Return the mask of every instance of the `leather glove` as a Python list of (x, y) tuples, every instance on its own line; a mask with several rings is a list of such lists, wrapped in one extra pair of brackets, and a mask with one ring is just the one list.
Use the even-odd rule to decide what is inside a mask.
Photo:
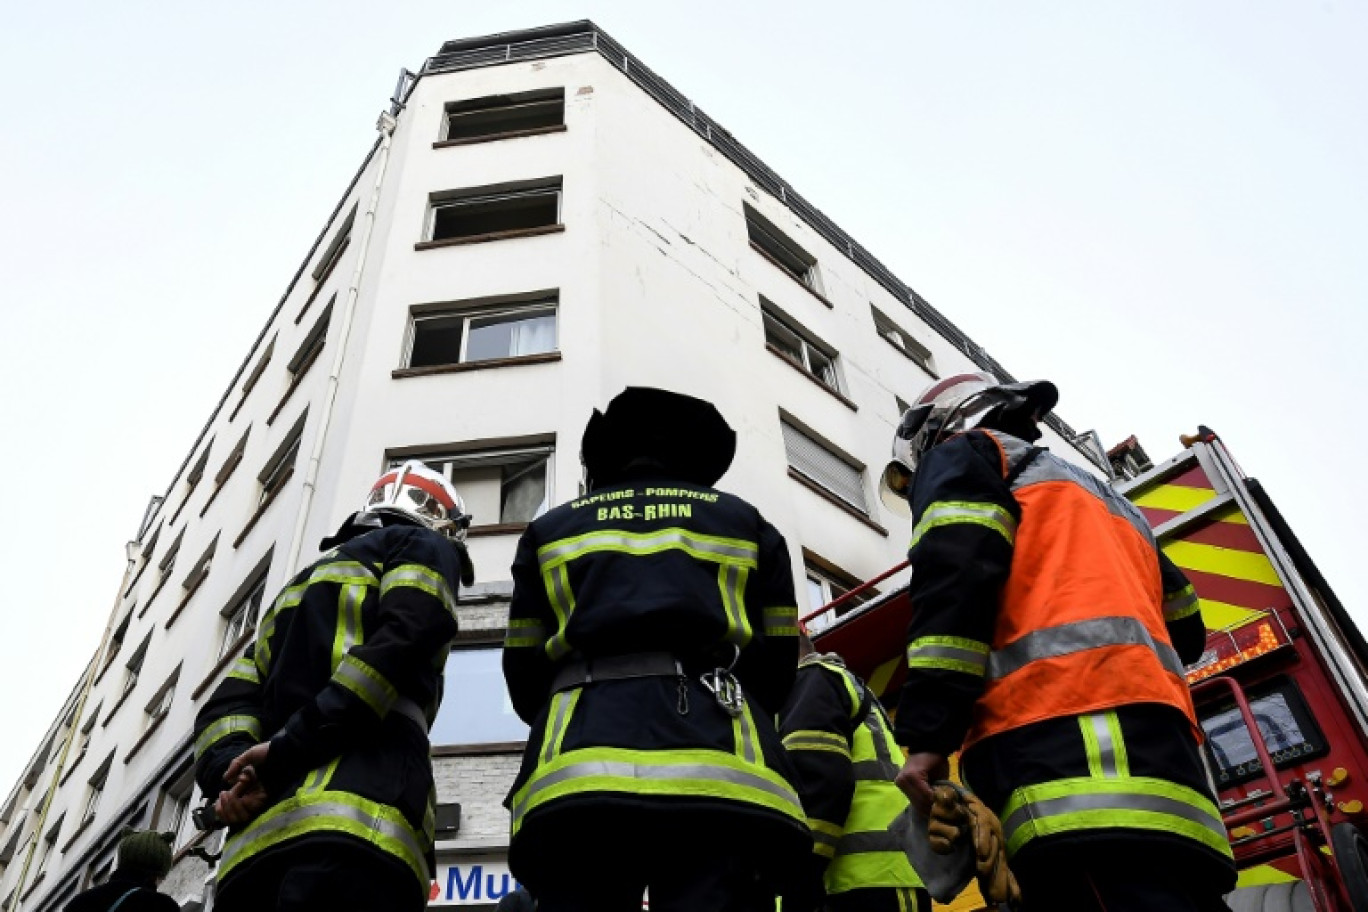
[(1005, 845), (999, 820), (977, 797), (948, 782), (942, 781), (933, 785), (933, 803), (928, 822), (928, 842), (937, 854), (950, 854), (956, 844), (968, 838), (973, 846), (978, 884), (985, 900), (994, 905), (1004, 902), (1014, 906), (1020, 903), (1020, 891), (1014, 876), (1007, 865)]

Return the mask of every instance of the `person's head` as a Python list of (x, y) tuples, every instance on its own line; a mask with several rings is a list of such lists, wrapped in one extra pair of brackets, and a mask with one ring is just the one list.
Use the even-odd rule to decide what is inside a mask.
[(736, 434), (711, 403), (682, 394), (648, 387), (628, 387), (611, 401), (604, 412), (596, 409), (586, 425), (581, 444), (581, 458), (585, 471), (587, 489), (591, 491), (623, 482), (634, 477), (651, 477), (710, 487), (727, 471), (735, 454)]
[(124, 873), (149, 883), (156, 883), (163, 879), (171, 868), (173, 833), (128, 828), (123, 833), (117, 848), (117, 868)]
[(908, 511), (906, 499), (922, 456), (937, 445), (955, 435), (974, 428), (989, 428), (1002, 431), (1027, 441), (1035, 441), (1042, 435), (1038, 425), (1058, 401), (1058, 391), (1051, 381), (1039, 380), (1002, 384), (985, 371), (955, 375), (930, 384), (904, 413), (894, 435), (892, 450), (893, 458), (885, 468), (880, 487), (881, 497), (889, 507), (905, 515)]
[(409, 460), (383, 474), (373, 485), (362, 508), (363, 512), (406, 523), (423, 526), (443, 534), (457, 542), (463, 541), (472, 518), (465, 510), (463, 501), (456, 489), (447, 479), (417, 460)]

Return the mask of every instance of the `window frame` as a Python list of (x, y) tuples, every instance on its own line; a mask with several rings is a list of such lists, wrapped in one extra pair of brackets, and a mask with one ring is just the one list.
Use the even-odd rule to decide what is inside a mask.
[[(837, 396), (845, 398), (839, 353), (834, 347), (817, 339), (815, 335), (789, 316), (766, 297), (760, 296), (762, 327), (767, 348), (773, 353)], [(796, 340), (799, 358), (794, 358), (787, 348), (775, 342), (772, 337), (772, 328), (776, 328)], [(825, 359), (830, 380), (824, 378), (821, 373), (813, 368), (813, 352)]]
[[(887, 531), (873, 522), (872, 501), (866, 466), (789, 415), (780, 411), (781, 433), (789, 475), (834, 504), (886, 535)], [(821, 480), (814, 470), (795, 464), (794, 453), (788, 432), (795, 434), (817, 449), (852, 471), (860, 492), (860, 502), (856, 503)]]
[[(411, 309), (400, 371), (411, 373), (473, 368), (532, 360), (540, 361), (560, 355), (560, 303), (558, 289), (539, 292), (475, 299), (441, 305), (421, 305)], [(505, 355), (474, 360), (468, 358), (472, 321), (518, 313), (550, 315), (553, 322), (553, 340), (551, 348), (545, 351)], [(461, 337), (456, 360), (414, 365), (413, 357), (419, 341), (420, 324), (428, 320), (461, 320)]]
[[(475, 740), (456, 743), (439, 743), (434, 740), (432, 747), (433, 756), (456, 756), (476, 754), (507, 753), (521, 753), (526, 743), (526, 737), (520, 740), (503, 741), (485, 740)], [(450, 663), (452, 656), (462, 652), (490, 651), (496, 654), (501, 653), (503, 646), (503, 631), (490, 631), (489, 635), (453, 644), (446, 661)], [(489, 689), (498, 694), (500, 699), (508, 699), (499, 689)], [(518, 723), (520, 727), (526, 727), (519, 718)], [(444, 663), (444, 680), (445, 676), (446, 663)], [(435, 722), (433, 728), (437, 727)]]
[(932, 352), (909, 332), (900, 326), (878, 308), (871, 304), (871, 310), (877, 334), (898, 352), (918, 366), (933, 379), (939, 379)]
[(873, 587), (848, 602), (844, 609), (835, 613), (827, 612), (811, 617), (812, 612), (857, 588), (862, 583), (859, 579), (804, 547), (803, 552), (804, 581), (809, 587), (815, 582), (822, 593), (823, 600), (818, 604), (809, 604), (803, 616), (809, 616), (806, 623), (810, 633), (816, 633), (826, 628), (837, 619), (877, 596), (878, 590)]
[[(269, 560), (267, 566), (250, 576), (244, 585), (225, 606), (219, 615), (224, 619), (225, 625), (223, 632), (220, 636), (219, 659), (224, 658), (239, 644), (244, 636), (256, 630), (262, 605), (265, 601), (266, 584), (269, 568)], [(234, 619), (242, 616), (243, 622), (234, 635)], [(251, 604), (256, 596), (255, 605)]]
[(87, 792), (82, 801), (81, 820), (81, 826), (86, 825), (95, 818), (104, 792), (115, 755), (112, 750), (103, 763), (92, 774), (87, 781)]
[[(421, 239), (416, 245), (416, 250), (563, 231), (563, 175), (511, 183), (464, 188), (431, 193), (425, 213)], [(458, 234), (436, 237), (439, 212), (448, 209), (470, 208), (514, 201), (535, 199), (541, 197), (551, 197), (554, 201), (554, 216), (552, 221), (518, 227)]]
[[(438, 140), (433, 144), (435, 148), (464, 145), (539, 134), (565, 131), (565, 86), (523, 92), (486, 96), (449, 102), (444, 105)], [(509, 109), (547, 106), (555, 108), (554, 120), (529, 126), (472, 133), (455, 137), (451, 137), (452, 117), (487, 114)]]
[(790, 277), (811, 291), (827, 304), (817, 258), (790, 237), (781, 229), (748, 203), (742, 203), (748, 239), (751, 246)]
[[(522, 530), (556, 503), (554, 492), (556, 445), (554, 439), (539, 438), (534, 440), (509, 441), (503, 444), (474, 445), (468, 448), (429, 447), (418, 451), (396, 450), (387, 455), (382, 471), (386, 471), (409, 459), (417, 459), (441, 474), (460, 491), (462, 482), (452, 477), (455, 471), (485, 469), (512, 464), (520, 457), (527, 457), (530, 463), (536, 463), (539, 456), (545, 468), (541, 509), (528, 520), (506, 520), (503, 513), (507, 484), (511, 481), (500, 473), (499, 492), (500, 513), (498, 522), (482, 522), (478, 511), (473, 510), (475, 523), (466, 533), (474, 536), (509, 533)], [(472, 508), (470, 498), (463, 495), (468, 509)]]

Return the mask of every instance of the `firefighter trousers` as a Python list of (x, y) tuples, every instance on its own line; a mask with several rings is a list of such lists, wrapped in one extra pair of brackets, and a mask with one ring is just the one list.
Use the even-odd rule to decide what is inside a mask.
[(377, 857), (376, 852), (357, 846), (330, 840), (292, 845), (252, 860), (249, 867), (237, 872), (216, 892), (213, 912), (385, 912), (421, 912), (426, 903), (413, 873), (402, 864)]
[(1021, 912), (1180, 912), (1230, 912), (1219, 892), (1197, 889), (1186, 877), (1156, 868), (1141, 852), (1132, 856), (1133, 870), (1077, 866), (1031, 865), (1013, 866), (1024, 897)]

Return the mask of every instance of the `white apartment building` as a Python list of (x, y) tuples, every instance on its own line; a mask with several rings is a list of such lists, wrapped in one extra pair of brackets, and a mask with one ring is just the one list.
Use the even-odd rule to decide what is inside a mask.
[[(448, 661), (445, 703), (433, 734), (441, 813), (433, 905), (489, 909), (508, 887), (506, 794), (527, 732), (508, 704), (499, 667), (514, 544), (530, 518), (580, 493), (579, 439), (586, 419), (626, 385), (662, 386), (714, 401), (739, 434), (736, 462), (719, 485), (755, 503), (788, 539), (802, 614), (904, 559), (908, 528), (880, 504), (875, 487), (903, 404), (934, 378), (977, 368), (1008, 374), (944, 317), (689, 101), (589, 21), (449, 42), (415, 74), (405, 73), (373, 146), (173, 479), (142, 520), (83, 707), (81, 681), (0, 810), (0, 897), (6, 909), (49, 912), (110, 871), (118, 832), (126, 824), (176, 830), (177, 863), (163, 888), (190, 910), (212, 906), (210, 855), (220, 841), (193, 828), (192, 723), (199, 706), (252, 636), (259, 611), (360, 501), (388, 462), (418, 456), (450, 475), (476, 518), (469, 539), (479, 583), (461, 595), (461, 634)], [(1045, 443), (1102, 474), (1108, 463), (1096, 439), (1053, 419)]]

